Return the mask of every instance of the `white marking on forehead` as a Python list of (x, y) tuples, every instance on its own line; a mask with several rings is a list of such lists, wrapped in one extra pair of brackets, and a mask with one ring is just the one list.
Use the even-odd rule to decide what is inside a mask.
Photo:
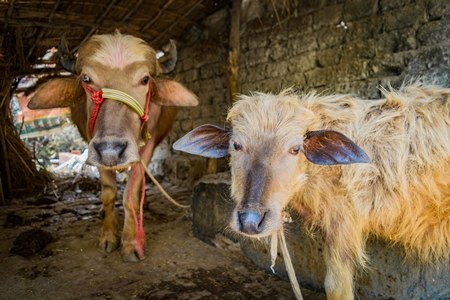
[(92, 58), (93, 60), (110, 67), (122, 69), (131, 63), (136, 62), (144, 62), (149, 51), (148, 46), (144, 45), (141, 39), (125, 35), (105, 35), (101, 36), (97, 36), (97, 41), (101, 42), (98, 50)]

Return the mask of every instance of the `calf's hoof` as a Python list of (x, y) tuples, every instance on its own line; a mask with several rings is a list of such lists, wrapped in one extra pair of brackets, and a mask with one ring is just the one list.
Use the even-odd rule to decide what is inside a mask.
[(137, 250), (133, 247), (134, 248), (128, 249), (122, 248), (121, 255), (124, 262), (137, 262), (145, 259), (146, 258), (144, 254), (140, 255), (139, 254)]
[(110, 241), (106, 240), (104, 241), (100, 241), (97, 248), (99, 252), (103, 252), (110, 253), (117, 249), (119, 245), (120, 244), (116, 241)]
[(125, 253), (127, 254), (122, 254), (122, 258), (124, 262), (136, 262), (140, 261), (139, 256), (134, 253)]

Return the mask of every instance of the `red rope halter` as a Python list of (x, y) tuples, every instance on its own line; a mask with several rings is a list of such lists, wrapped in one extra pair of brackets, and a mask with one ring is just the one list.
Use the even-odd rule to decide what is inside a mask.
[[(103, 90), (95, 90), (87, 84), (83, 82), (82, 85), (83, 87), (90, 95), (91, 100), (94, 102), (94, 106), (91, 117), (90, 124), (90, 130), (93, 135), (94, 129), (96, 120), (100, 109), (100, 105), (104, 102), (105, 98), (103, 98)], [(145, 106), (144, 107), (144, 113), (141, 117), (141, 128), (148, 119), (148, 109), (152, 91), (152, 81), (150, 78), (149, 85), (149, 89), (147, 93)]]

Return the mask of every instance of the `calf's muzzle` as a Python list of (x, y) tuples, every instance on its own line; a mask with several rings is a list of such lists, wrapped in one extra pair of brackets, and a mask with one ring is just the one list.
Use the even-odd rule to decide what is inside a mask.
[(243, 233), (251, 235), (254, 234), (259, 234), (263, 231), (265, 213), (261, 213), (251, 210), (244, 212), (238, 212), (239, 230)]
[(122, 141), (114, 141), (106, 142), (102, 141), (100, 142), (93, 142), (93, 147), (97, 154), (99, 159), (104, 165), (109, 166), (113, 166), (120, 165), (123, 163), (125, 151), (129, 143)]

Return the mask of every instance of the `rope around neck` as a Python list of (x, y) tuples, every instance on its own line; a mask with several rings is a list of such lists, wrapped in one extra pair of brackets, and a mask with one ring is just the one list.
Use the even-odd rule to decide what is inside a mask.
[(284, 259), (290, 282), (296, 298), (298, 300), (303, 300), (300, 288), (296, 277), (294, 268), (288, 251), (283, 229), (279, 230), (271, 235), (271, 247), (270, 251), (271, 257), (271, 265), (270, 267), (273, 273), (275, 274), (274, 268), (277, 255), (278, 238), (281, 244), (281, 249), (282, 255)]

